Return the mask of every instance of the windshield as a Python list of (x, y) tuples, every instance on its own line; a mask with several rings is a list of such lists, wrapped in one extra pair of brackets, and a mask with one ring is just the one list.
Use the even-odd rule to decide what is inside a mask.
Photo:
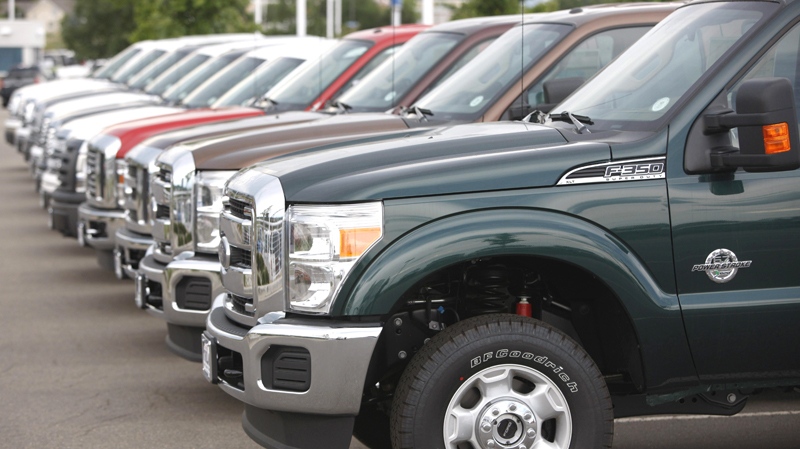
[(572, 26), (559, 24), (531, 24), (513, 28), (498, 38), (474, 59), (418, 101), (415, 106), (430, 110), (436, 118), (446, 120), (475, 120), (516, 82), (546, 52), (573, 30)]
[(199, 86), (237, 59), (242, 53), (236, 52), (237, 53), (228, 54), (210, 60), (189, 74), (163, 93), (162, 97), (169, 103), (177, 103), (182, 100)]
[(393, 108), (404, 95), (417, 84), (423, 76), (443, 58), (465, 37), (461, 34), (429, 32), (418, 35), (405, 44), (396, 56), (385, 62), (364, 78), (354, 87), (342, 95), (338, 100), (351, 107), (356, 111), (383, 111)]
[(252, 74), (256, 68), (265, 63), (265, 59), (252, 57), (244, 57), (234, 62), (222, 71), (214, 76), (184, 98), (179, 104), (192, 108), (208, 107), (234, 86)]
[(148, 67), (141, 73), (132, 78), (128, 84), (133, 89), (142, 89), (167, 70), (185, 57), (189, 53), (186, 51), (180, 51), (167, 54)]
[(144, 88), (144, 92), (155, 95), (162, 95), (168, 89), (192, 71), (211, 58), (207, 55), (198, 54), (189, 57), (181, 61), (166, 71)]
[(240, 82), (214, 102), (210, 107), (241, 106), (247, 106), (251, 105), (260, 98), (276, 84), (304, 62), (302, 59), (281, 57), (261, 66), (252, 74)]
[(278, 104), (281, 109), (305, 109), (348, 68), (373, 45), (372, 41), (344, 40), (337, 44), (329, 51), (324, 53), (319, 59), (308, 61), (291, 76), (274, 87), (267, 95), (270, 99)]
[(774, 3), (734, 2), (697, 4), (679, 9), (665, 19), (608, 67), (561, 104), (554, 108), (554, 112), (567, 112), (591, 117), (597, 129), (643, 129), (643, 122), (650, 122), (644, 128), (655, 128), (657, 123), (725, 53), (763, 18), (766, 12), (776, 7)]
[(121, 72), (114, 74), (111, 78), (112, 81), (120, 83), (127, 83), (127, 81), (146, 67), (159, 58), (166, 52), (162, 50), (153, 50), (143, 56), (128, 67), (124, 68)]
[(109, 78), (121, 67), (129, 61), (135, 56), (140, 53), (141, 49), (140, 48), (128, 47), (128, 48), (113, 58), (104, 65), (98, 69), (92, 74), (92, 78), (101, 79), (105, 79)]

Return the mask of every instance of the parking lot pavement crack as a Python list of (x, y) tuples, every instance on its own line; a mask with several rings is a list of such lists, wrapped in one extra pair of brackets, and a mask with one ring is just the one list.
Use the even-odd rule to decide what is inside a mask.
[(121, 414), (114, 416), (108, 416), (98, 419), (89, 426), (83, 428), (79, 435), (80, 437), (84, 437), (112, 422), (124, 420), (135, 415), (132, 411), (128, 413)]

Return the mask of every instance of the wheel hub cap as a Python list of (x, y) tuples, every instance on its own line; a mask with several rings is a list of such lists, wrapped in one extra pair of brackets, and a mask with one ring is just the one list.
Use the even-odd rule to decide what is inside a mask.
[(479, 416), (477, 433), (482, 436), (479, 440), (484, 448), (489, 449), (493, 448), (502, 449), (529, 449), (535, 440), (537, 423), (531, 410), (522, 402), (511, 399), (502, 399), (485, 407)]

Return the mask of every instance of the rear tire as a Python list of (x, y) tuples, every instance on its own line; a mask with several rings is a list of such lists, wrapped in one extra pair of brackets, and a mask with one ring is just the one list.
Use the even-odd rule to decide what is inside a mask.
[(392, 405), (391, 426), (392, 445), (396, 449), (428, 448), (449, 449), (529, 448), (542, 442), (542, 447), (565, 449), (597, 447), (610, 448), (613, 437), (613, 411), (610, 397), (602, 375), (586, 352), (565, 334), (539, 321), (514, 315), (487, 315), (462, 321), (446, 329), (428, 342), (413, 358), (401, 377)]

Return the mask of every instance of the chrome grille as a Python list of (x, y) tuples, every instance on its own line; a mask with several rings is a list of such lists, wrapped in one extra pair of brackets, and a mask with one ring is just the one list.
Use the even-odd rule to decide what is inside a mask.
[(236, 217), (243, 219), (250, 219), (249, 206), (244, 202), (239, 200), (233, 199), (228, 199), (228, 209), (231, 214)]
[(172, 236), (172, 228), (170, 207), (172, 191), (172, 183), (171, 185), (172, 174), (170, 170), (162, 166), (153, 176), (151, 187), (151, 196), (152, 201), (151, 210), (153, 214), (153, 228), (152, 235), (157, 248), (153, 256), (162, 263), (168, 263), (172, 260), (173, 250), (171, 242)]
[(254, 171), (248, 176), (236, 175), (228, 181), (225, 190), (224, 210), (220, 217), (220, 231), (223, 236), (220, 248), (222, 282), (227, 294), (224, 303), (225, 314), (231, 320), (246, 326), (256, 325), (258, 318), (270, 312), (283, 311), (286, 305), (284, 286), (284, 235), (285, 197), (279, 179), (267, 174), (258, 174)]
[(249, 283), (243, 279), (252, 277), (252, 251), (253, 243), (250, 237), (252, 232), (252, 225), (251, 218), (253, 207), (249, 202), (233, 198), (227, 198), (224, 202), (224, 211), (220, 218), (220, 225), (221, 233), (226, 235), (226, 240), (229, 246), (230, 256), (229, 261), (223, 269), (227, 274), (223, 277), (223, 284), (228, 291), (226, 311), (235, 321), (242, 322), (255, 318), (255, 312), (254, 299), (251, 292), (243, 291), (241, 287)]
[(125, 207), (127, 219), (137, 225), (146, 225), (149, 219), (148, 202), (149, 189), (147, 168), (129, 161), (127, 172), (125, 178)]
[(95, 147), (90, 145), (87, 153), (86, 168), (87, 196), (101, 200), (103, 196), (104, 172), (104, 154)]
[(253, 317), (253, 298), (248, 298), (242, 297), (237, 295), (229, 294), (229, 296), (232, 306), (233, 311), (240, 314)]

